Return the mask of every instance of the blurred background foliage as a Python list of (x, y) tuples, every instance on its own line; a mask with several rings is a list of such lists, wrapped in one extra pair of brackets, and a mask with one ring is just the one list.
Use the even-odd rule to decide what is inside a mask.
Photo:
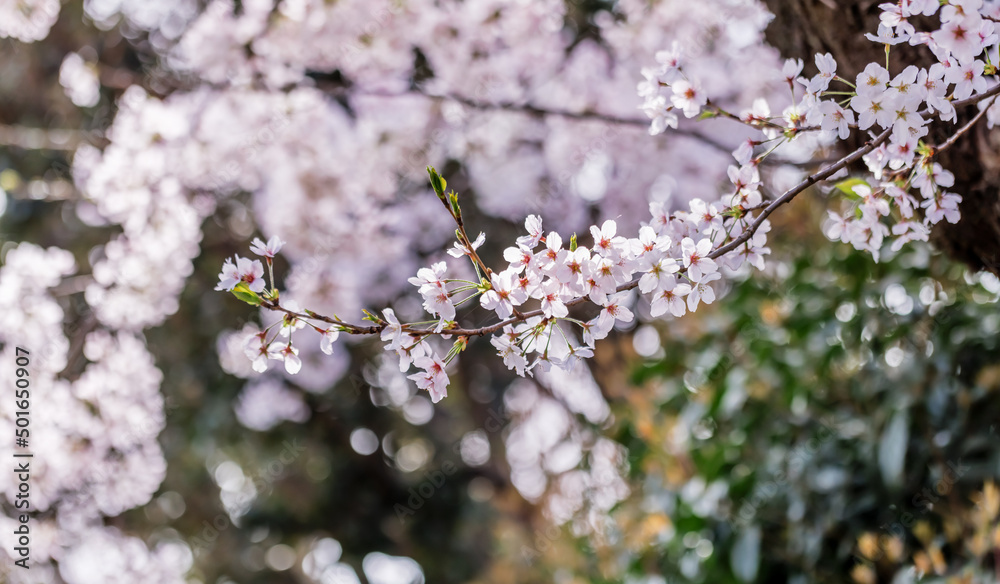
[[(583, 440), (609, 439), (623, 446), (622, 472), (629, 490), (610, 510), (583, 522), (602, 526), (598, 532), (580, 527), (590, 508), (584, 501), (571, 518), (553, 517), (539, 498), (527, 498), (511, 482), (509, 433), (529, 395), (556, 397), (544, 384), (514, 379), (480, 340), (461, 356), (448, 399), (430, 410), (409, 399), (379, 365), (377, 342), (352, 345), (349, 371), (319, 392), (297, 389), (308, 405), (308, 419), (250, 431), (238, 422), (233, 406), (244, 382), (219, 367), (218, 334), (260, 318), (230, 297), (212, 292), (222, 259), (242, 250), (256, 231), (246, 200), (236, 197), (223, 205), (203, 230), (202, 255), (181, 299), (180, 311), (146, 336), (164, 376), (168, 426), (159, 438), (170, 466), (158, 495), (148, 504), (108, 521), (151, 542), (180, 535), (197, 552), (191, 574), (203, 582), (907, 582), (924, 575), (951, 581), (988, 581), (999, 568), (996, 519), (1000, 497), (990, 481), (1000, 474), (997, 416), (1000, 415), (999, 290), (997, 278), (972, 274), (925, 246), (913, 246), (874, 263), (869, 255), (827, 240), (813, 228), (821, 222), (825, 197), (813, 191), (777, 215), (765, 273), (756, 273), (728, 289), (716, 304), (685, 318), (620, 330), (601, 343), (589, 367), (612, 414), (600, 423), (574, 413)], [(75, 3), (67, 4), (49, 39), (28, 47), (0, 40), (0, 124), (73, 130), (61, 142), (24, 148), (12, 141), (0, 145), (3, 252), (18, 240), (65, 247), (83, 264), (108, 229), (85, 223), (68, 171), (70, 147), (81, 141), (101, 144), (115, 95), (132, 81), (165, 93), (184, 82), (159, 71), (139, 37), (103, 32), (83, 22)], [(61, 56), (86, 44), (101, 64), (105, 96), (96, 108), (76, 109), (63, 95), (57, 77)], [(62, 291), (71, 333), (87, 330), (88, 314), (73, 285)], [(593, 34), (587, 17), (605, 3), (580, 3), (570, 23), (580, 35)], [(491, 241), (502, 241), (518, 227), (489, 219)], [(461, 191), (462, 161), (453, 161), (446, 178)], [(235, 526), (226, 509), (244, 506)], [(420, 565), (415, 573), (398, 556), (412, 558)]]

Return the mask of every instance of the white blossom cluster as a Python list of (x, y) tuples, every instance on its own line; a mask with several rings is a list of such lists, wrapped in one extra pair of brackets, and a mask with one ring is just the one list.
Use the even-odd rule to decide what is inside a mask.
[(83, 107), (94, 107), (100, 100), (100, 84), (96, 67), (89, 63), (78, 53), (69, 53), (64, 59), (60, 67), (59, 80), (67, 95), (76, 106)]
[[(864, 158), (872, 177), (846, 185), (853, 209), (831, 221), (829, 234), (877, 255), (891, 232), (894, 246), (925, 237), (932, 223), (959, 220), (953, 178), (923, 142), (930, 119), (954, 120), (952, 101), (983, 94), (996, 72), (998, 1), (906, 1), (885, 5), (874, 43), (924, 45), (940, 62), (891, 73), (875, 62), (856, 80), (841, 79), (830, 56), (817, 56), (818, 76), (801, 79), (801, 61), (782, 64), (761, 39), (768, 15), (759, 2), (712, 0), (694, 3), (621, 0), (593, 20), (602, 40), (572, 43), (564, 28), (565, 2), (301, 0), (212, 1), (202, 13), (192, 1), (87, 0), (85, 14), (103, 27), (121, 19), (145, 31), (170, 70), (191, 74), (205, 84), (158, 99), (135, 86), (122, 95), (105, 150), (82, 146), (74, 155), (73, 176), (85, 200), (76, 206), (82, 221), (97, 226), (121, 226), (121, 233), (92, 252), (92, 279), (84, 294), (100, 330), (86, 337), (86, 372), (74, 382), (58, 378), (70, 352), (58, 302), (43, 289), (4, 298), (0, 319), (28, 318), (2, 330), (32, 331), (28, 342), (45, 348), (53, 400), (72, 413), (90, 403), (81, 427), (59, 426), (55, 450), (93, 439), (80, 464), (100, 462), (113, 444), (130, 452), (103, 474), (56, 489), (69, 475), (52, 474), (52, 493), (86, 493), (53, 520), (80, 526), (148, 499), (163, 465), (154, 437), (163, 423), (158, 374), (140, 334), (175, 312), (208, 220), (220, 206), (233, 211), (226, 228), (249, 239), (255, 219), (263, 232), (289, 238), (283, 252), (291, 265), (280, 305), (299, 313), (287, 296), (320, 313), (356, 314), (364, 305), (387, 304), (407, 289), (407, 276), (416, 273), (418, 292), (435, 320), (405, 326), (389, 308), (378, 319), (387, 343), (416, 383), (438, 401), (447, 391), (447, 364), (463, 346), (444, 352), (418, 330), (451, 329), (461, 302), (472, 296), (504, 322), (491, 340), (509, 367), (526, 375), (583, 358), (614, 323), (631, 319), (629, 286), (646, 294), (655, 315), (684, 313), (712, 300), (726, 269), (744, 262), (762, 266), (767, 222), (743, 246), (713, 259), (708, 256), (744, 230), (759, 205), (773, 152), (808, 154), (815, 142), (843, 140), (852, 130), (889, 132), (887, 139)], [(419, 190), (423, 168), (461, 159), (480, 208), (489, 216), (528, 221), (529, 236), (508, 249), (507, 267), (469, 282), (452, 281), (439, 263), (420, 269), (417, 259), (440, 248), (450, 227)], [(274, 330), (256, 331), (245, 345), (256, 373), (279, 359), (288, 373), (305, 369), (315, 354), (336, 353), (337, 325), (309, 320), (322, 336), (320, 346), (292, 345), (292, 334), (307, 321), (289, 316)], [(44, 38), (59, 12), (55, 0), (0, 0), (0, 35), (28, 42)], [(7, 253), (2, 291), (10, 281), (54, 282), (71, 273), (68, 253), (23, 245)], [(645, 71), (640, 91), (654, 134), (671, 127), (688, 131), (685, 118), (753, 102), (737, 125), (718, 119), (703, 122), (711, 143), (685, 132), (642, 141), (634, 91), (636, 74), (654, 53), (661, 67)], [(263, 394), (291, 400), (280, 410), (284, 419), (304, 419), (289, 393), (249, 384), (240, 409), (248, 424), (263, 428), (275, 420), (254, 415)], [(222, 288), (244, 282), (252, 293), (265, 293), (263, 263), (239, 257), (223, 271)], [(84, 106), (94, 99), (93, 84), (72, 59), (66, 66), (66, 86)], [(590, 246), (574, 246), (557, 233), (586, 232), (592, 211), (617, 221), (594, 226)], [(600, 306), (600, 315), (580, 322), (569, 317), (569, 305), (582, 299)], [(417, 91), (410, 89), (418, 50), (434, 74)], [(342, 74), (343, 87), (323, 89), (306, 72)], [(909, 22), (915, 15), (939, 17), (941, 28), (919, 33)], [(631, 238), (618, 235), (617, 225), (639, 226), (651, 200), (654, 217)], [(694, 193), (715, 192), (728, 176), (729, 192), (720, 202), (693, 199)], [(1000, 121), (1000, 107), (982, 101), (988, 125)], [(57, 275), (31, 272), (41, 253)], [(57, 558), (75, 545), (72, 541), (37, 556)], [(253, 194), (246, 209), (229, 197), (240, 190)], [(150, 476), (127, 478), (126, 468), (141, 468)], [(114, 362), (116, 350), (132, 359), (131, 367)], [(70, 582), (84, 581), (81, 570), (62, 574)], [(116, 503), (106, 494), (120, 488), (127, 494)], [(141, 429), (120, 434), (135, 417)], [(541, 314), (517, 321), (515, 311)], [(659, 54), (666, 38), (679, 43)], [(554, 231), (542, 234), (540, 215)]]
[[(782, 73), (797, 100), (775, 116), (763, 97), (739, 116), (740, 121), (759, 130), (759, 136), (746, 139), (732, 154), (742, 166), (759, 164), (761, 151), (772, 152), (804, 132), (819, 131), (823, 140), (847, 139), (853, 129), (889, 132), (888, 137), (863, 158), (871, 175), (870, 182), (860, 178), (845, 191), (854, 203), (845, 215), (830, 212), (829, 236), (870, 252), (877, 261), (884, 241), (891, 237), (894, 252), (911, 240), (927, 241), (931, 226), (942, 220), (958, 223), (961, 195), (945, 190), (954, 185), (954, 176), (934, 160), (935, 146), (924, 141), (934, 117), (948, 123), (957, 120), (953, 101), (969, 99), (990, 89), (988, 78), (996, 78), (998, 36), (995, 25), (1000, 14), (1000, 2), (977, 0), (953, 0), (943, 4), (935, 0), (908, 0), (883, 4), (878, 34), (867, 34), (867, 39), (890, 47), (902, 43), (928, 48), (939, 61), (924, 69), (911, 65), (893, 75), (879, 63), (870, 63), (853, 81), (837, 76), (837, 63), (829, 53), (814, 56), (818, 73), (810, 79), (801, 77), (802, 60), (786, 60)], [(655, 135), (678, 125), (679, 111), (689, 118), (703, 114), (710, 98), (698, 80), (685, 75), (683, 48), (675, 43), (672, 49), (655, 54), (659, 67), (643, 69), (644, 80), (638, 87), (645, 112), (651, 119), (650, 133)], [(940, 29), (919, 33), (909, 19), (939, 15)], [(988, 127), (992, 127), (1000, 115), (1000, 106), (992, 99), (979, 102), (980, 109), (988, 107)], [(715, 116), (720, 112), (707, 108)]]
[[(29, 351), (31, 420), (29, 441), (31, 457), (31, 501), (33, 516), (30, 573), (17, 567), (4, 575), (8, 582), (56, 581), (52, 561), (58, 562), (61, 577), (71, 584), (111, 580), (93, 580), (93, 574), (73, 569), (73, 558), (102, 556), (106, 560), (115, 549), (128, 546), (116, 530), (106, 531), (102, 520), (149, 501), (165, 476), (166, 463), (156, 437), (165, 425), (163, 395), (158, 391), (162, 377), (141, 337), (127, 332), (72, 330), (69, 338), (62, 325), (65, 317), (58, 290), (77, 269), (70, 252), (23, 243), (7, 251), (0, 273), (0, 341), (3, 345), (0, 373), (15, 380), (17, 346)], [(164, 561), (144, 575), (143, 581), (182, 582), (183, 569)], [(9, 555), (15, 547), (16, 518), (0, 517), (2, 552)], [(15, 477), (9, 473), (0, 482), (0, 495), (13, 510), (19, 490)], [(10, 435), (14, 435), (16, 414), (10, 407), (0, 412), (0, 427)], [(14, 443), (0, 444), (0, 453), (13, 461)], [(144, 549), (136, 558), (149, 554), (140, 540), (130, 540)], [(72, 380), (62, 377), (68, 367), (75, 370)], [(70, 341), (84, 341), (74, 349)], [(13, 565), (13, 560), (4, 562), (5, 568)], [(84, 554), (80, 546), (90, 546)]]
[[(651, 316), (680, 315), (716, 298), (711, 282), (722, 278), (719, 267), (737, 270), (745, 261), (763, 269), (768, 221), (753, 223), (753, 212), (764, 203), (759, 165), (780, 147), (811, 131), (827, 142), (849, 138), (852, 128), (864, 131), (877, 126), (881, 131), (862, 157), (876, 186), (862, 179), (844, 181), (841, 188), (855, 203), (845, 217), (834, 213), (829, 235), (878, 256), (891, 228), (882, 219), (892, 220), (893, 250), (912, 240), (926, 240), (931, 226), (940, 221), (958, 222), (960, 195), (946, 191), (955, 178), (933, 159), (938, 149), (949, 146), (924, 143), (931, 120), (955, 121), (955, 102), (989, 91), (985, 62), (999, 41), (991, 18), (998, 6), (975, 0), (950, 2), (940, 10), (941, 29), (918, 34), (907, 18), (935, 15), (940, 5), (934, 1), (884, 4), (880, 32), (867, 37), (888, 47), (905, 41), (929, 47), (940, 61), (929, 68), (908, 67), (893, 78), (879, 63), (870, 63), (853, 83), (837, 75), (837, 62), (828, 54), (815, 56), (818, 73), (810, 79), (801, 77), (802, 60), (786, 60), (781, 73), (794, 99), (779, 116), (773, 116), (767, 99), (761, 98), (738, 116), (709, 103), (709, 93), (685, 71), (684, 48), (675, 42), (671, 50), (656, 53), (659, 68), (642, 70), (645, 80), (637, 87), (654, 136), (679, 123), (678, 111), (688, 118), (705, 115), (731, 118), (758, 131), (731, 153), (739, 165), (727, 169), (732, 191), (717, 203), (691, 199), (688, 212), (669, 213), (660, 202), (652, 202), (653, 222), (640, 228), (638, 238), (619, 237), (615, 220), (590, 227), (592, 247), (578, 246), (574, 238), (566, 249), (556, 231), (544, 235), (539, 216), (530, 215), (525, 224), (529, 234), (504, 251), (508, 267), (494, 272), (479, 260), (476, 250), (486, 241), (483, 233), (474, 242), (461, 236), (449, 255), (471, 258), (479, 281), (448, 278), (446, 261), (421, 269), (408, 281), (418, 288), (425, 310), (436, 317), (430, 328), (400, 322), (391, 308), (376, 319), (387, 348), (399, 354), (401, 372), (413, 366), (421, 371), (409, 377), (436, 402), (447, 395), (447, 363), (465, 348), (468, 337), (503, 330), (491, 341), (508, 367), (523, 376), (536, 368), (569, 367), (578, 359), (592, 356), (595, 341), (605, 337), (617, 321), (631, 321), (627, 291), (636, 287), (649, 296)], [(255, 369), (264, 370), (268, 359), (284, 359), (288, 373), (296, 373), (302, 365), (291, 342), (279, 343), (264, 330), (246, 347)], [(479, 296), (482, 307), (494, 311), (501, 324), (487, 330), (465, 331), (456, 323), (456, 306)], [(264, 271), (261, 263), (239, 259), (220, 274), (220, 289), (230, 290), (241, 281), (253, 291)], [(602, 308), (599, 315), (585, 322), (570, 318), (568, 307), (585, 299)], [(437, 334), (460, 337), (443, 358), (427, 340)], [(337, 325), (324, 329), (311, 323), (322, 335), (325, 353), (341, 331), (358, 332)], [(582, 343), (557, 324), (561, 319), (579, 326)], [(281, 335), (290, 336), (290, 323), (301, 325), (295, 313), (285, 317)], [(530, 300), (539, 307), (525, 315), (519, 311)], [(462, 227), (456, 198), (450, 212)], [(447, 207), (443, 186), (434, 186)], [(851, 90), (832, 91), (834, 81)], [(981, 107), (997, 107), (984, 100)]]
[[(478, 109), (453, 100), (407, 92), (414, 49), (420, 48), (435, 73), (425, 93), (469, 98), (484, 103), (532, 104), (568, 112), (588, 110), (628, 119), (634, 117), (635, 101), (628, 90), (637, 67), (655, 44), (654, 37), (697, 30), (703, 68), (729, 67), (737, 51), (766, 63), (772, 52), (759, 45), (767, 14), (757, 5), (681, 7), (622, 2), (620, 19), (599, 21), (616, 56), (587, 40), (566, 56), (567, 41), (560, 24), (566, 15), (564, 2), (510, 3), (487, 1), (437, 4), (421, 2), (248, 2), (236, 11), (229, 2), (214, 2), (198, 16), (178, 7), (176, 15), (157, 3), (122, 2), (118, 9), (132, 24), (179, 40), (163, 47), (165, 62), (213, 84), (189, 93), (177, 92), (160, 101), (133, 87), (121, 97), (109, 147), (100, 153), (85, 147), (75, 155), (74, 176), (102, 219), (125, 226), (125, 233), (101, 249), (88, 295), (103, 323), (134, 329), (155, 324), (173, 312), (199, 242), (198, 224), (214, 210), (217, 201), (195, 193), (212, 192), (223, 197), (240, 189), (253, 192), (252, 212), (265, 233), (281, 233), (290, 241), (285, 253), (291, 264), (285, 294), (318, 311), (356, 312), (366, 305), (388, 302), (406, 288), (405, 273), (416, 268), (417, 256), (439, 247), (446, 222), (421, 197), (397, 196), (421, 179), (424, 166), (456, 157), (468, 166), (479, 206), (490, 214), (514, 219), (535, 211), (561, 231), (586, 229), (587, 203), (598, 206), (603, 214), (638, 222), (647, 204), (634, 192), (650, 192), (658, 201), (682, 187), (705, 188), (717, 181), (724, 154), (687, 136), (659, 144), (636, 139), (640, 126), (554, 116), (541, 118), (505, 109)], [(303, 73), (336, 70), (350, 79), (349, 112), (324, 96)], [(746, 72), (724, 90), (735, 97), (770, 91), (768, 78)], [(111, 2), (91, 2), (87, 14), (99, 22), (113, 21)], [(663, 171), (658, 162), (668, 156), (688, 170), (680, 175)], [(262, 89), (293, 86), (291, 91)]]
[[(592, 357), (596, 341), (605, 338), (617, 322), (632, 322), (629, 290), (636, 287), (649, 298), (652, 317), (669, 313), (677, 318), (717, 298), (711, 283), (722, 278), (721, 267), (735, 272), (746, 262), (763, 270), (769, 221), (764, 219), (742, 244), (736, 240), (755, 220), (751, 210), (762, 202), (759, 177), (754, 167), (732, 168), (733, 192), (715, 204), (693, 199), (689, 211), (669, 214), (661, 203), (651, 203), (652, 220), (632, 239), (617, 234), (617, 223), (612, 220), (590, 227), (591, 247), (577, 245), (575, 235), (566, 248), (558, 232), (544, 233), (541, 218), (531, 214), (524, 223), (528, 233), (503, 252), (508, 267), (496, 273), (487, 267), (479, 282), (448, 278), (446, 261), (421, 269), (408, 282), (417, 287), (425, 310), (436, 317), (427, 328), (400, 322), (391, 308), (383, 310), (380, 333), (388, 349), (398, 353), (400, 372), (415, 366), (420, 372), (408, 376), (436, 402), (447, 396), (447, 364), (465, 348), (467, 337), (478, 333), (463, 332), (456, 323), (457, 306), (477, 297), (482, 307), (495, 312), (504, 327), (491, 341), (508, 368), (522, 376), (555, 366), (569, 370), (579, 359)], [(307, 310), (304, 317), (296, 305), (285, 304), (286, 314), (277, 332), (269, 333), (278, 323), (248, 337), (244, 349), (257, 372), (266, 371), (268, 360), (282, 360), (288, 373), (296, 374), (302, 366), (298, 348), (292, 345), (292, 333), (308, 324), (321, 334), (320, 349), (329, 355), (341, 331), (355, 332), (339, 324), (321, 326), (322, 320)], [(247, 293), (252, 304), (259, 304), (257, 293), (270, 300), (276, 297), (267, 291), (262, 261), (237, 257), (235, 263), (228, 259), (219, 276), (217, 290)], [(479, 271), (477, 251), (486, 240), (482, 233), (472, 242), (455, 244), (448, 252), (455, 258), (469, 257)], [(569, 317), (569, 307), (585, 299), (602, 308), (599, 314), (586, 322)], [(275, 236), (268, 243), (256, 239), (250, 250), (270, 262), (284, 243)], [(461, 337), (443, 358), (427, 340), (433, 334), (452, 335)], [(561, 320), (579, 326), (582, 343), (560, 326)], [(525, 316), (519, 312), (531, 300), (538, 305), (536, 312)], [(728, 253), (714, 253), (729, 242), (740, 243)]]
[(0, 0), (0, 38), (12, 38), (27, 43), (38, 41), (46, 37), (59, 16), (60, 8), (60, 0)]

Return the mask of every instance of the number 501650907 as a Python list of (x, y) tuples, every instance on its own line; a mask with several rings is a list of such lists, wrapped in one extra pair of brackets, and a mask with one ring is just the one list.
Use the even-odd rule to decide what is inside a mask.
[(20, 406), (21, 402), (18, 401), (18, 408), (23, 409), (27, 409), (27, 400), (29, 397), (29, 372), (27, 368), (30, 362), (27, 350), (20, 347), (16, 347), (16, 357), (15, 362), (17, 366), (15, 373), (17, 377), (14, 384), (17, 388), (15, 395), (18, 400), (24, 400), (24, 407)]

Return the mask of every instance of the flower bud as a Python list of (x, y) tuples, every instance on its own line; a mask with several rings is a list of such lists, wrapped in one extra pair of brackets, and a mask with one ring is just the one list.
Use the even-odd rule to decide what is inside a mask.
[(429, 175), (431, 185), (434, 191), (442, 201), (446, 201), (445, 196), (445, 190), (447, 186), (447, 182), (437, 172), (432, 166), (428, 166), (427, 171)]

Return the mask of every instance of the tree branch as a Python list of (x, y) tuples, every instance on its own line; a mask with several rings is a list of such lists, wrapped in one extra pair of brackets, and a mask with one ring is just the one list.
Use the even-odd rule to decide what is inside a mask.
[[(405, 93), (361, 92), (362, 95), (381, 97), (397, 97), (405, 95), (419, 95), (435, 101), (453, 101), (474, 109), (482, 111), (505, 111), (540, 116), (554, 116), (583, 121), (600, 121), (611, 124), (647, 128), (651, 121), (647, 119), (622, 117), (596, 112), (577, 112), (549, 109), (526, 103), (522, 104), (510, 102), (487, 102), (455, 94), (439, 95), (426, 93), (418, 90), (413, 90)], [(732, 148), (698, 132), (685, 128), (670, 129), (671, 134), (685, 136), (699, 141), (726, 155), (731, 155)], [(351, 95), (346, 91), (342, 91), (342, 95)]]
[(952, 146), (979, 121), (986, 113), (992, 103), (992, 102), (983, 108), (968, 122), (946, 141), (939, 146), (934, 148), (933, 151), (935, 155), (946, 150)]
[[(736, 238), (712, 251), (707, 257), (714, 260), (736, 249), (748, 241), (775, 210), (787, 203), (811, 186), (828, 178), (877, 148), (889, 138), (892, 132), (891, 126), (860, 148), (820, 171), (809, 176), (766, 206), (750, 225)], [(457, 328), (444, 329), (436, 334), (468, 337), (489, 335), (506, 327), (546, 313), (541, 308), (526, 312), (517, 312), (512, 316), (492, 325), (475, 329)], [(314, 313), (302, 314), (280, 307), (276, 301), (265, 301), (262, 306), (304, 319), (313, 319), (337, 325), (352, 334), (379, 334), (385, 327), (385, 323), (368, 327), (360, 327)], [(1000, 83), (989, 90), (965, 100), (953, 102), (956, 107), (971, 105), (1000, 94)], [(963, 134), (967, 132), (983, 115), (987, 108), (983, 108), (971, 121), (959, 129), (958, 133), (946, 142), (938, 151), (948, 147)], [(616, 287), (616, 293), (631, 290), (638, 286), (639, 278)], [(589, 301), (586, 295), (564, 303), (568, 308)], [(421, 335), (435, 334), (433, 331), (411, 329), (404, 325), (403, 332)], [(586, 114), (565, 113), (569, 117), (578, 117)], [(533, 112), (533, 106), (519, 106)], [(682, 268), (676, 273), (681, 274), (686, 273), (686, 268)], [(929, 111), (924, 109), (919, 115), (928, 115)], [(494, 104), (498, 109), (504, 104)]]

